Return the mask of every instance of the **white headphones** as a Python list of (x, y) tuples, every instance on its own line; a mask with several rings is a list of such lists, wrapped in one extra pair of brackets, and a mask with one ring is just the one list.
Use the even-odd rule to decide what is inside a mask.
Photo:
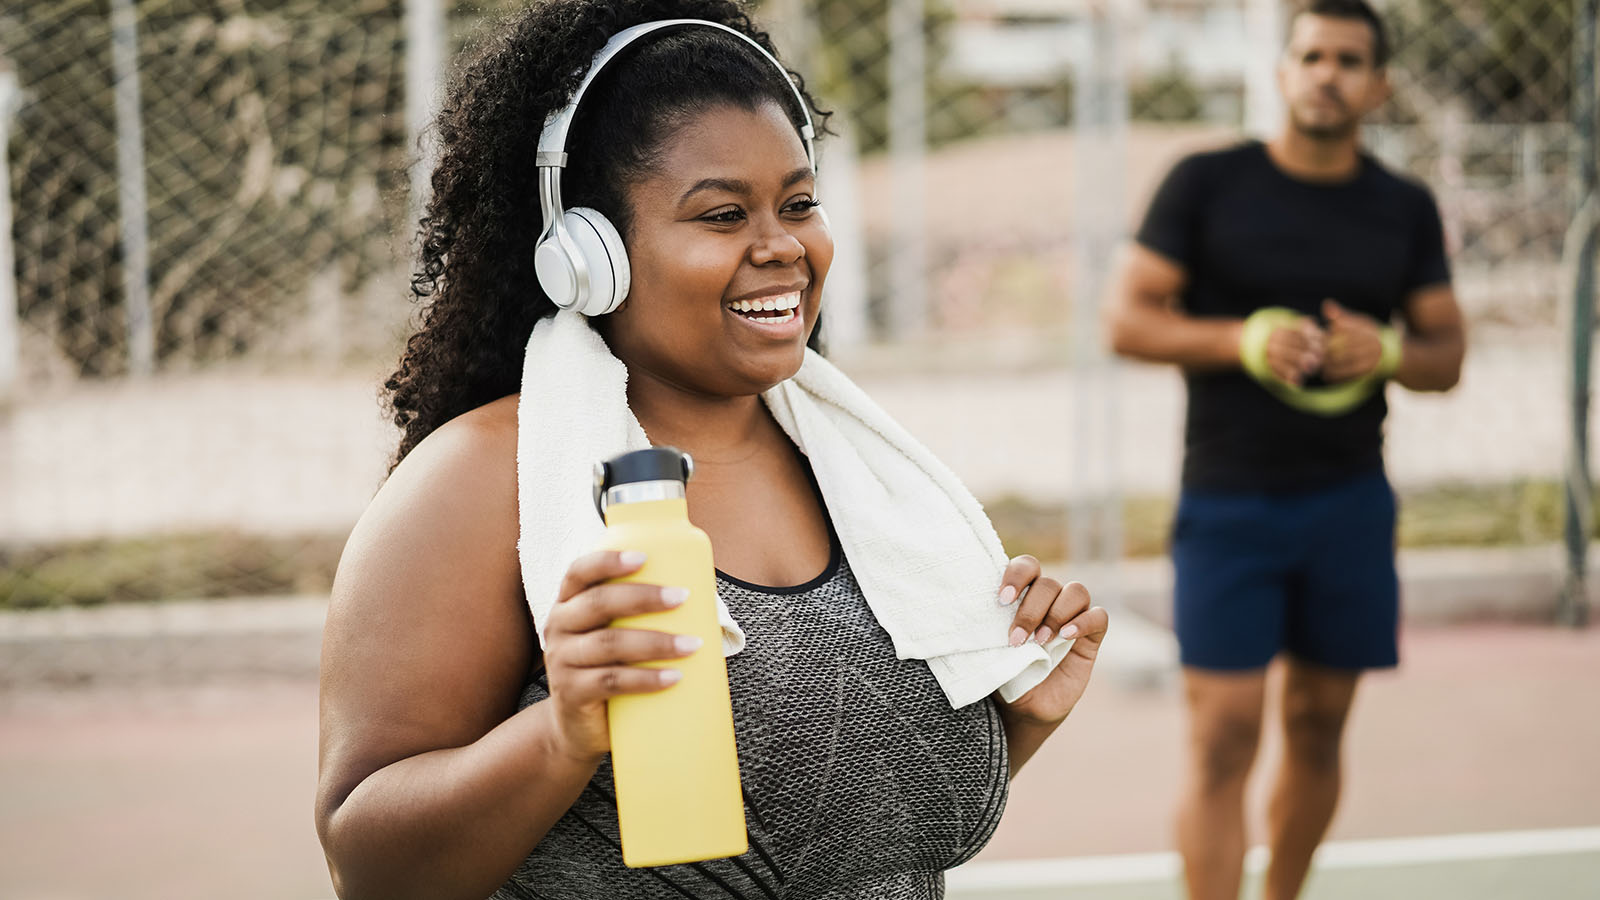
[(604, 315), (616, 309), (626, 297), (630, 286), (630, 269), (622, 239), (616, 228), (598, 210), (582, 207), (563, 210), (560, 189), (561, 174), (568, 160), (565, 148), (568, 132), (582, 97), (603, 67), (627, 46), (645, 35), (666, 29), (700, 26), (718, 29), (745, 41), (782, 74), (784, 82), (791, 88), (804, 121), (800, 131), (810, 166), (815, 171), (814, 130), (805, 100), (783, 66), (754, 40), (735, 30), (715, 22), (695, 19), (672, 19), (646, 23), (627, 28), (611, 38), (595, 56), (586, 75), (565, 107), (549, 115), (539, 141), (537, 155), (543, 228), (535, 252), (535, 268), (540, 286), (557, 307), (574, 310), (586, 316)]

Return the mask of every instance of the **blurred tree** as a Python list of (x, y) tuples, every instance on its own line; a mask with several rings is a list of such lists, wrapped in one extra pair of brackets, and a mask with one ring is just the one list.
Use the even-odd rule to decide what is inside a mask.
[(1400, 118), (1424, 118), (1443, 103), (1454, 99), (1466, 105), (1469, 116), (1480, 121), (1515, 122), (1563, 120), (1569, 114), (1573, 29), (1572, 4), (1566, 0), (1393, 0), (1385, 10), (1395, 48), (1392, 66), (1399, 95), (1393, 116)]
[(1162, 73), (1140, 81), (1133, 86), (1129, 97), (1130, 113), (1135, 120), (1166, 122), (1186, 122), (1200, 119), (1204, 110), (1204, 96), (1183, 70), (1174, 66)]
[[(334, 293), (348, 293), (391, 264), (389, 238), (399, 223), (394, 195), (405, 187), (402, 0), (155, 0), (138, 6), (138, 56), (150, 254), (150, 286), (159, 358), (183, 365), (236, 356), (259, 345), (285, 344), (285, 321), (299, 322), (331, 272)], [(108, 8), (95, 0), (14, 5), (0, 16), (0, 53), (14, 61), (25, 96), (8, 156), (14, 189), (19, 312), (80, 375), (117, 375), (125, 369), (115, 122)]]

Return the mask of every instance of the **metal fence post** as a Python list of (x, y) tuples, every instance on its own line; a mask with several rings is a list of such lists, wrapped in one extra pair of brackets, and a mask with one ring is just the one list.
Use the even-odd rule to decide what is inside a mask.
[(136, 11), (132, 0), (111, 0), (111, 11), (117, 152), (124, 300), (129, 346), (129, 373), (137, 377), (149, 375), (154, 369), (155, 346), (149, 287), (149, 256), (144, 144), (139, 80)]
[(445, 20), (439, 0), (406, 0), (406, 93), (405, 97), (408, 137), (408, 151), (419, 154), (410, 169), (410, 200), (411, 214), (408, 226), (413, 228), (426, 208), (436, 156), (435, 142), (426, 130), (437, 112), (446, 34)]
[(1276, 71), (1283, 44), (1282, 0), (1246, 0), (1245, 25), (1250, 55), (1245, 67), (1244, 127), (1247, 132), (1261, 138), (1269, 137), (1279, 128), (1283, 115), (1282, 101), (1277, 86)]
[(0, 411), (15, 399), (20, 371), (19, 307), (15, 277), (15, 260), (12, 242), (13, 217), (9, 179), (9, 135), (11, 119), (19, 104), (19, 88), (17, 76), (0, 59)]
[(926, 147), (925, 24), (923, 0), (889, 0), (889, 141), (892, 171), (892, 195), (895, 210), (889, 292), (889, 325), (894, 338), (904, 339), (922, 334), (927, 328), (929, 304), (924, 189), (924, 163)]
[(1595, 270), (1597, 243), (1597, 199), (1596, 112), (1596, 26), (1597, 0), (1576, 0), (1574, 38), (1573, 121), (1576, 134), (1576, 171), (1578, 210), (1568, 236), (1567, 251), (1572, 254), (1570, 376), (1571, 426), (1568, 461), (1566, 466), (1565, 529), (1567, 556), (1567, 576), (1558, 611), (1558, 621), (1575, 628), (1586, 623), (1588, 608), (1586, 569), (1588, 542), (1593, 529), (1592, 494), (1588, 457), (1591, 356), (1595, 318)]
[(1097, 597), (1114, 604), (1120, 593), (1118, 566), (1122, 553), (1115, 368), (1103, 345), (1099, 324), (1111, 259), (1123, 235), (1124, 203), (1121, 177), (1107, 177), (1125, 157), (1129, 88), (1121, 52), (1123, 20), (1114, 3), (1092, 3), (1087, 7), (1084, 39), (1074, 72), (1073, 267), (1071, 306), (1075, 478), (1069, 493), (1067, 532), (1068, 556), (1075, 565), (1093, 564), (1101, 585)]

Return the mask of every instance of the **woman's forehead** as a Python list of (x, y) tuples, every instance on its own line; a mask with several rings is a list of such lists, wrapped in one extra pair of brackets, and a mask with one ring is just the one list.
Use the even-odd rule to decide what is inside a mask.
[(667, 139), (662, 151), (656, 179), (685, 190), (696, 183), (709, 179), (744, 182), (751, 186), (771, 184), (785, 185), (794, 183), (796, 173), (810, 175), (810, 164), (798, 131), (778, 103), (765, 102), (752, 109), (730, 104), (717, 105), (687, 117)]

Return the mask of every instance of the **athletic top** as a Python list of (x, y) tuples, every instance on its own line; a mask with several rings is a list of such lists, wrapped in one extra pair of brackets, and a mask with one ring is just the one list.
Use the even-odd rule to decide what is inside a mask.
[[(1440, 217), (1427, 188), (1394, 174), (1363, 152), (1358, 175), (1336, 183), (1309, 182), (1288, 176), (1272, 162), (1264, 144), (1256, 141), (1187, 157), (1175, 166), (1158, 190), (1136, 237), (1139, 243), (1182, 266), (1188, 275), (1180, 306), (1193, 316), (1242, 318), (1263, 307), (1284, 306), (1319, 318), (1324, 298), (1389, 323), (1415, 289), (1450, 281)], [(1388, 409), (1382, 390), (1343, 416), (1325, 417), (1299, 411), (1278, 400), (1240, 369), (1186, 374), (1188, 402), (1182, 482), (1185, 488), (1274, 491), (1322, 486), (1361, 471), (1382, 468), (1382, 423)]]
[[(944, 897), (944, 871), (974, 856), (990, 838), (1004, 809), (1008, 785), (1007, 747), (997, 708), (991, 698), (953, 710), (924, 661), (897, 659), (888, 634), (876, 623), (835, 537), (828, 567), (816, 580), (789, 589), (751, 585), (719, 573), (719, 590), (748, 637), (745, 649), (727, 660), (750, 850), (740, 857), (656, 868), (627, 869), (621, 861), (611, 767), (607, 759), (567, 815), (561, 818), (496, 895), (494, 900), (641, 900), (645, 898), (765, 900), (930, 900)], [(549, 698), (543, 673), (526, 686), (522, 706)]]

